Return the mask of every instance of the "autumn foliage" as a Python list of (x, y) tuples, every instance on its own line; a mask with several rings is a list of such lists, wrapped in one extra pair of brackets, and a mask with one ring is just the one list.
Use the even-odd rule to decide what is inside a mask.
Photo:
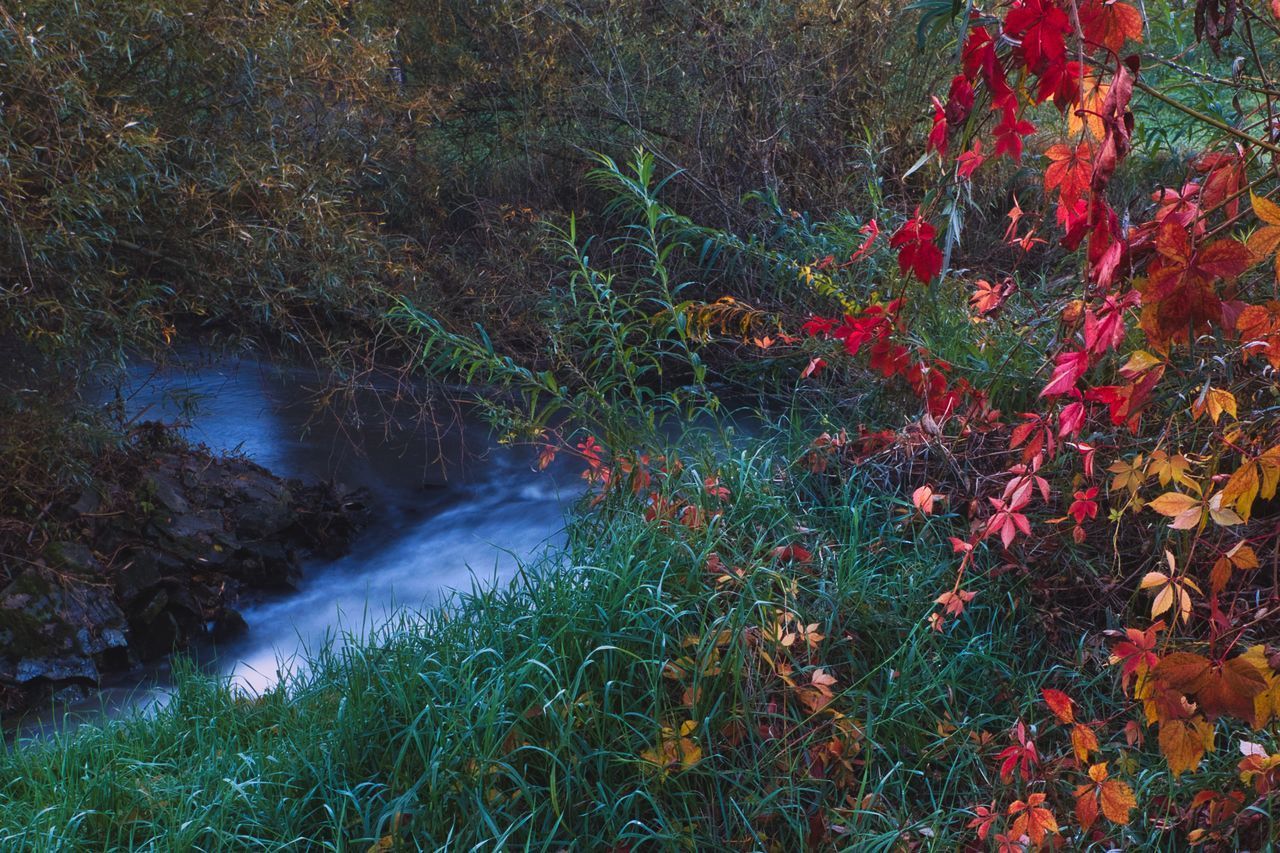
[[(1106, 839), (1108, 825), (1127, 824), (1142, 805), (1107, 756), (1114, 741), (1134, 749), (1150, 738), (1174, 779), (1194, 774), (1214, 751), (1240, 749), (1239, 787), (1201, 790), (1181, 805), (1187, 840), (1224, 845), (1253, 820), (1247, 805), (1270, 803), (1279, 759), (1253, 738), (1274, 731), (1280, 711), (1280, 610), (1275, 577), (1280, 449), (1275, 370), (1280, 369), (1280, 208), (1275, 201), (1278, 122), (1270, 93), (1248, 101), (1251, 133), (1207, 119), (1215, 140), (1188, 160), (1188, 179), (1178, 187), (1151, 187), (1149, 205), (1120, 204), (1114, 185), (1136, 146), (1135, 100), (1147, 96), (1164, 108), (1179, 105), (1143, 82), (1144, 11), (1120, 0), (1015, 0), (976, 6), (963, 26), (959, 65), (943, 96), (934, 97), (928, 153), (947, 180), (927, 192), (889, 241), (904, 281), (888, 298), (804, 324), (806, 334), (841, 345), (824, 358), (864, 357), (872, 372), (915, 393), (923, 403), (922, 418), (851, 458), (865, 461), (892, 444), (907, 450), (940, 440), (958, 457), (993, 437), (1004, 444), (1003, 465), (971, 479), (904, 483), (916, 512), (929, 517), (943, 498), (967, 518), (967, 534), (952, 538), (957, 564), (954, 588), (941, 591), (931, 627), (946, 631), (973, 598), (965, 580), (987, 559), (1030, 574), (1047, 570), (1036, 561), (1072, 545), (1119, 567), (1109, 582), (1116, 615), (1132, 627), (1108, 631), (1118, 707), (1103, 720), (1081, 720), (1071, 696), (1050, 688), (1042, 698), (1063, 736), (1064, 755), (1049, 759), (1039, 736), (1019, 722), (996, 761), (1006, 799), (975, 806), (975, 836), (1008, 851), (1060, 844), (1069, 825), (1083, 838)], [(1035, 407), (1022, 411), (996, 411), (991, 392), (924, 348), (910, 334), (915, 309), (953, 281), (969, 288), (968, 306), (975, 324), (994, 324), (1028, 286), (997, 270), (958, 273), (943, 266), (959, 245), (946, 220), (958, 194), (1002, 160), (1037, 169), (1044, 208), (1040, 228), (1019, 234), (1026, 211), (1015, 201), (1006, 242), (1023, 252), (1049, 242), (1078, 259), (1068, 295), (1058, 301), (1058, 328), (1048, 345)], [(1238, 13), (1248, 28), (1247, 46), (1280, 33), (1272, 5), (1195, 2), (1196, 32), (1216, 52)]]

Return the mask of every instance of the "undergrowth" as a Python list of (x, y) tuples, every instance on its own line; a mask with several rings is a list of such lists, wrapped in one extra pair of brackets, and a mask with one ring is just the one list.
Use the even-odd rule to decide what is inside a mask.
[[(318, 650), (306, 670), (256, 699), (188, 668), (168, 705), (150, 717), (134, 716), (23, 746), (0, 756), (0, 845), (8, 849), (259, 849), (396, 847), (467, 849), (794, 849), (820, 840), (888, 850), (907, 840), (942, 849), (954, 848), (970, 815), (950, 805), (973, 801), (992, 770), (992, 734), (1010, 727), (1009, 709), (1033, 697), (1048, 677), (1042, 642), (1017, 615), (1017, 584), (992, 585), (952, 632), (932, 632), (923, 620), (945, 575), (943, 523), (904, 526), (902, 512), (855, 481), (834, 485), (798, 466), (791, 441), (781, 436), (691, 457), (664, 488), (697, 496), (707, 522), (698, 527), (651, 520), (638, 500), (618, 493), (572, 523), (567, 548), (526, 565), (509, 587), (461, 594), (439, 610), (402, 616), (367, 639)], [(816, 672), (831, 676), (828, 700), (805, 699)], [(707, 493), (702, 481), (713, 471), (733, 500)]]

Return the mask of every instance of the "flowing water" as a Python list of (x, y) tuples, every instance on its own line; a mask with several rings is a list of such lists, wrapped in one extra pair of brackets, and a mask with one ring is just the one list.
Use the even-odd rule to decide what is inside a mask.
[[(350, 554), (334, 561), (307, 560), (299, 590), (253, 601), (241, 607), (249, 631), (229, 644), (195, 650), (201, 665), (247, 690), (261, 691), (298, 666), (306, 649), (345, 634), (360, 635), (398, 609), (432, 607), (447, 590), (503, 582), (523, 562), (562, 540), (565, 505), (580, 495), (581, 483), (574, 471), (557, 465), (538, 472), (532, 449), (496, 446), (486, 427), (448, 407), (438, 407), (432, 423), (422, 423), (418, 406), (388, 406), (389, 394), (370, 391), (356, 396), (357, 425), (315, 412), (315, 393), (322, 383), (314, 371), (247, 360), (221, 361), (198, 355), (166, 368), (135, 367), (129, 373), (120, 395), (128, 418), (184, 422), (187, 436), (217, 451), (241, 453), (279, 475), (367, 488), (371, 492), (372, 522), (356, 539)], [(93, 697), (68, 709), (74, 718), (165, 701), (169, 674), (167, 662), (116, 679)]]

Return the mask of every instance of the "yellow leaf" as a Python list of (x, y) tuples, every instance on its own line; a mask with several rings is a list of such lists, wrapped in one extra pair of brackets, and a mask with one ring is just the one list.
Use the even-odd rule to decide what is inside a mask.
[(1161, 572), (1152, 571), (1145, 574), (1140, 584), (1140, 589), (1145, 589), (1166, 584), (1170, 582), (1171, 578), (1167, 575)]
[(1244, 519), (1233, 510), (1228, 507), (1223, 507), (1223, 493), (1219, 493), (1211, 497), (1208, 503), (1209, 514), (1214, 523), (1220, 526), (1232, 526), (1244, 523)]
[(682, 766), (687, 768), (695, 764), (701, 759), (702, 754), (701, 748), (691, 738), (681, 738), (679, 742), (680, 748), (680, 761)]
[(1249, 570), (1259, 568), (1259, 562), (1255, 551), (1243, 541), (1236, 544), (1232, 549), (1227, 552), (1226, 556), (1235, 567), (1240, 570)]
[(1199, 493), (1201, 488), (1194, 480), (1187, 476), (1191, 463), (1181, 452), (1170, 456), (1163, 450), (1156, 450), (1151, 456), (1147, 473), (1157, 476), (1162, 487), (1173, 483), (1181, 485)]
[(1159, 733), (1159, 746), (1169, 765), (1170, 770), (1176, 779), (1181, 773), (1197, 769), (1205, 753), (1213, 749), (1214, 728), (1200, 717), (1189, 720), (1176, 719), (1162, 723)]
[(1138, 350), (1131, 354), (1129, 358), (1121, 369), (1126, 376), (1130, 376), (1144, 373), (1154, 367), (1163, 363), (1159, 357), (1146, 351)]
[(1175, 588), (1174, 584), (1170, 583), (1161, 588), (1153, 600), (1151, 612), (1151, 616), (1153, 619), (1167, 611), (1171, 608), (1175, 595)]
[(1257, 460), (1261, 473), (1260, 495), (1265, 500), (1270, 500), (1276, 496), (1277, 488), (1280, 484), (1280, 444), (1264, 452)]
[(1262, 677), (1266, 685), (1265, 689), (1254, 696), (1254, 725), (1261, 730), (1274, 718), (1280, 716), (1280, 678), (1270, 667), (1264, 645), (1254, 645), (1239, 657), (1252, 664)]
[(1087, 127), (1090, 133), (1095, 139), (1102, 140), (1105, 134), (1105, 127), (1102, 118), (1102, 109), (1111, 85), (1105, 82), (1100, 74), (1085, 75), (1083, 82), (1080, 108), (1068, 112), (1068, 136), (1074, 137)]
[(1264, 222), (1271, 225), (1280, 226), (1280, 206), (1268, 199), (1251, 192), (1251, 203), (1255, 215)]
[(1117, 460), (1108, 467), (1108, 471), (1116, 475), (1113, 479), (1110, 488), (1113, 492), (1126, 489), (1132, 494), (1136, 494), (1146, 479), (1146, 463), (1142, 455), (1138, 454), (1129, 461)]
[[(1202, 594), (1199, 588), (1190, 578), (1179, 578), (1173, 575), (1152, 571), (1145, 575), (1140, 584), (1141, 589), (1160, 587), (1152, 603), (1151, 615), (1153, 619), (1173, 608), (1176, 602), (1177, 610), (1172, 614), (1175, 623), (1179, 617), (1184, 623), (1188, 621), (1192, 610), (1192, 600), (1186, 588), (1194, 590), (1198, 594)], [(1166, 556), (1171, 572), (1175, 571), (1172, 555), (1166, 552)]]
[(1201, 394), (1193, 403), (1192, 407), (1193, 415), (1198, 418), (1202, 414), (1207, 411), (1213, 423), (1217, 424), (1221, 415), (1225, 412), (1238, 419), (1237, 412), (1237, 404), (1234, 397), (1229, 391), (1213, 388), (1206, 385)]
[(1243, 521), (1247, 522), (1250, 516), (1252, 505), (1260, 490), (1260, 482), (1258, 466), (1255, 461), (1247, 461), (1234, 472), (1221, 492), (1222, 502), (1228, 505), (1234, 504)]
[(1201, 502), (1199, 498), (1172, 491), (1163, 494), (1149, 502), (1147, 506), (1162, 515), (1169, 517), (1177, 517), (1192, 509), (1199, 509)]
[(1166, 492), (1148, 503), (1149, 507), (1161, 514), (1172, 519), (1171, 528), (1180, 530), (1194, 528), (1201, 522), (1203, 515), (1203, 507), (1199, 498), (1176, 492)]

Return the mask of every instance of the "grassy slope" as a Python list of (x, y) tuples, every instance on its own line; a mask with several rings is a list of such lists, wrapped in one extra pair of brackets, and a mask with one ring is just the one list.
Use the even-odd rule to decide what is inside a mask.
[[(392, 834), (416, 847), (586, 849), (658, 841), (666, 846), (796, 848), (810, 832), (809, 817), (820, 804), (863, 850), (891, 844), (905, 831), (928, 846), (953, 847), (992, 767), (976, 752), (970, 732), (1007, 729), (1006, 713), (1036, 693), (1039, 649), (996, 590), (984, 590), (956, 631), (935, 635), (922, 622), (951, 568), (940, 534), (893, 526), (887, 503), (799, 471), (780, 444), (767, 442), (719, 468), (734, 495), (723, 516), (701, 531), (647, 522), (629, 501), (608, 505), (575, 521), (567, 550), (538, 562), (509, 589), (460, 595), (449, 607), (391, 627), (364, 645), (318, 655), (309, 675), (251, 702), (194, 673), (183, 678), (176, 699), (153, 720), (129, 719), (0, 755), (0, 849), (104, 848), (223, 849), (233, 846), (359, 849)], [(818, 625), (824, 638), (812, 658), (792, 654), (796, 682), (816, 662), (836, 676), (834, 708), (858, 723), (845, 729), (849, 764), (814, 777), (810, 747), (830, 740), (840, 725), (828, 710), (813, 716), (787, 700), (759, 653), (760, 633), (781, 606)], [(701, 759), (687, 768), (661, 771), (640, 756), (658, 742), (660, 728), (691, 720)], [(702, 665), (692, 709), (662, 664), (686, 655), (708, 662), (718, 655), (718, 666)], [(814, 566), (783, 564), (767, 558), (774, 546), (798, 540), (815, 548)], [(741, 584), (718, 584), (703, 566), (713, 550), (728, 564), (750, 568)], [(716, 651), (712, 638), (723, 629), (740, 638)], [(702, 479), (692, 466), (683, 473), (686, 488)], [(780, 485), (775, 476), (785, 465), (797, 478)]]

